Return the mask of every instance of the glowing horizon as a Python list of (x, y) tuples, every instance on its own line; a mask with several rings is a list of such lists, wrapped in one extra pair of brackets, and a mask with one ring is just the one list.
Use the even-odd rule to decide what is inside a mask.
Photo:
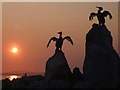
[(12, 79), (17, 79), (18, 78), (17, 75), (11, 75), (9, 78), (10, 81), (14, 80)]

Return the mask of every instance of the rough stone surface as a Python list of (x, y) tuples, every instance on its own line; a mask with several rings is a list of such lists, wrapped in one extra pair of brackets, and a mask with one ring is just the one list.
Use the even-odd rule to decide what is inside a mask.
[(46, 64), (45, 79), (45, 80), (50, 81), (54, 79), (61, 80), (70, 80), (72, 74), (67, 62), (66, 58), (65, 57), (63, 52), (61, 51), (56, 52), (51, 58), (49, 58)]
[(83, 67), (83, 74), (85, 75), (86, 79), (87, 80), (83, 83), (84, 85), (79, 84), (83, 87), (87, 87), (85, 88), (92, 87), (98, 88), (102, 87), (106, 87), (109, 88), (114, 87), (112, 88), (117, 87), (119, 79), (119, 66), (120, 60), (118, 55), (114, 49), (112, 43), (112, 37), (110, 31), (105, 27), (107, 26), (94, 24), (93, 25), (90, 31), (87, 33), (86, 38), (86, 54)]
[[(44, 79), (44, 83), (46, 83), (47, 87), (50, 88), (69, 88), (73, 86), (71, 86), (72, 78), (72, 73), (70, 69), (64, 54), (62, 51), (59, 51), (55, 52), (55, 54), (51, 57), (50, 57), (46, 63), (46, 67)], [(43, 84), (42, 82), (41, 85)]]

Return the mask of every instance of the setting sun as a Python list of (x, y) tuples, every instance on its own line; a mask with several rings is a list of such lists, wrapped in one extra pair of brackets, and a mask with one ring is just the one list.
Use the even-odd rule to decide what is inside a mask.
[(11, 52), (16, 53), (18, 52), (18, 50), (15, 46), (14, 48), (12, 48)]
[(9, 77), (9, 80), (12, 81), (13, 79), (17, 79), (17, 76), (15, 75), (13, 75)]

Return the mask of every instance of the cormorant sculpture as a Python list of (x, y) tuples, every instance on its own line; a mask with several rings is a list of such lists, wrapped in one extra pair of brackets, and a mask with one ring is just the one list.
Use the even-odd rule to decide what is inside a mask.
[(59, 38), (53, 37), (50, 39), (47, 45), (47, 48), (52, 40), (55, 41), (56, 41), (55, 47), (56, 45), (56, 51), (55, 52), (59, 51), (58, 50), (62, 51), (63, 40), (64, 42), (65, 38), (67, 40), (73, 45), (73, 42), (70, 36), (67, 36), (63, 38), (62, 36), (62, 32), (58, 32), (59, 36)]
[(107, 17), (108, 14), (109, 16), (109, 18), (112, 19), (112, 16), (109, 11), (100, 12), (104, 9), (101, 7), (97, 7), (99, 6), (95, 7), (99, 9), (97, 13), (92, 12), (89, 17), (89, 20), (92, 20), (93, 18), (93, 17), (97, 16), (99, 23), (99, 25), (104, 25), (105, 23), (105, 18), (103, 17)]

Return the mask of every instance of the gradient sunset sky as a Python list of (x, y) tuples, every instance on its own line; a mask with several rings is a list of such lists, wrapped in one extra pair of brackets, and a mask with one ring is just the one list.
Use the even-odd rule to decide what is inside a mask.
[[(95, 18), (91, 21), (88, 20), (89, 14), (92, 12), (97, 12), (96, 6), (101, 6), (106, 10), (110, 11), (114, 19), (110, 20), (107, 16), (106, 21), (106, 25), (109, 30), (110, 30), (113, 37), (113, 44), (116, 51), (118, 51), (118, 3), (112, 2), (110, 3), (106, 2), (100, 3), (94, 2), (96, 3), (90, 2), (74, 2), (76, 3), (70, 2), (63, 2), (54, 3), (56, 2), (47, 3), (49, 2), (42, 3), (44, 2), (35, 2), (37, 3), (29, 2), (21, 2), (15, 3), (11, 2), (4, 2), (2, 5), (2, 72), (5, 73), (16, 71), (38, 72), (44, 72), (45, 70), (46, 61), (54, 54), (55, 48), (55, 43), (53, 42), (52, 41), (48, 49), (46, 46), (50, 38), (54, 36), (58, 37), (57, 31), (62, 31), (63, 33), (63, 37), (69, 35), (72, 39), (74, 43), (73, 47), (68, 41), (64, 41), (63, 48), (63, 52), (64, 52), (71, 70), (75, 67), (77, 66), (78, 67), (82, 70), (84, 58), (85, 58), (85, 40), (87, 32), (91, 29), (93, 23), (98, 23), (97, 19)], [(9, 51), (14, 47), (18, 47), (18, 53), (15, 54)]]

